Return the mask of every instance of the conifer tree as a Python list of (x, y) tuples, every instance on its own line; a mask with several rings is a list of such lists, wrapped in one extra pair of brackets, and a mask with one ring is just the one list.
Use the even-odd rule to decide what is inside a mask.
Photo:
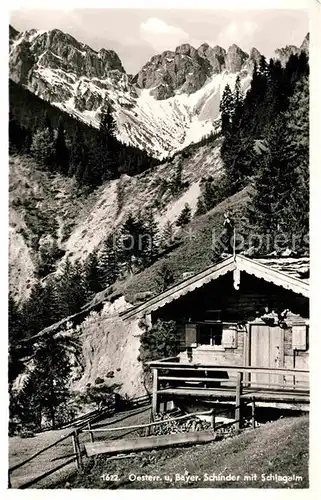
[(163, 247), (167, 247), (171, 245), (173, 243), (174, 239), (174, 228), (172, 223), (168, 220), (165, 224), (163, 230), (161, 234), (161, 246)]
[(212, 209), (216, 204), (218, 199), (217, 192), (217, 186), (214, 185), (214, 181), (212, 177), (210, 177), (204, 182), (203, 200), (206, 211), (208, 211)]
[(203, 196), (201, 194), (198, 199), (196, 208), (195, 215), (196, 216), (204, 215), (207, 211), (205, 204), (203, 200)]
[(170, 184), (170, 188), (172, 195), (176, 195), (181, 191), (184, 186), (183, 182), (182, 182), (183, 162), (179, 161), (176, 167), (173, 179)]
[(56, 427), (57, 419), (57, 409), (62, 405), (66, 403), (69, 397), (69, 380), (71, 373), (71, 367), (66, 348), (51, 336), (49, 336), (36, 347), (33, 356), (35, 364), (35, 369), (31, 374), (24, 390), (20, 397), (23, 401), (19, 402), (24, 406), (31, 409), (31, 412), (21, 411), (28, 419), (30, 423), (35, 421), (38, 415), (38, 425), (41, 425), (42, 416), (49, 418), (53, 429)]
[(51, 121), (49, 115), (48, 111), (46, 110), (45, 112), (43, 121), (40, 126), (41, 129), (47, 129), (49, 133), (51, 141), (55, 140), (54, 139), (54, 132)]
[(102, 290), (104, 283), (103, 276), (101, 270), (100, 261), (98, 257), (98, 251), (94, 250), (88, 257), (85, 263), (84, 267), (85, 279), (90, 293), (97, 293)]
[(56, 284), (59, 301), (60, 313), (62, 317), (66, 317), (79, 311), (80, 309), (85, 303), (89, 296), (87, 283), (85, 278), (85, 274), (82, 266), (78, 260), (73, 265), (67, 257), (60, 274), (57, 279), (57, 284)]
[(241, 88), (241, 82), (239, 74), (236, 79), (233, 95), (233, 109), (231, 119), (231, 130), (235, 133), (239, 127), (243, 114), (243, 94)]
[(140, 267), (145, 254), (146, 247), (149, 243), (149, 239), (146, 237), (145, 228), (141, 221), (130, 213), (125, 221), (121, 229), (120, 246), (120, 251), (121, 259), (125, 264), (127, 271), (131, 273), (133, 270), (134, 265)]
[(147, 241), (142, 241), (142, 265), (145, 267), (151, 264), (156, 258), (159, 250), (160, 238), (158, 227), (155, 221), (153, 213), (151, 209), (147, 209), (144, 213), (138, 215), (138, 220), (141, 227), (142, 233), (142, 239)]
[(66, 144), (65, 136), (65, 132), (63, 122), (61, 118), (59, 120), (57, 134), (53, 144), (54, 150), (54, 161), (57, 166), (57, 170), (64, 175), (68, 175), (69, 165), (69, 151)]
[(103, 116), (102, 120), (101, 125), (107, 132), (109, 138), (111, 137), (115, 137), (116, 131), (116, 122), (114, 118), (112, 113), (112, 109), (110, 105), (108, 105), (107, 108), (106, 112)]
[(44, 328), (55, 322), (59, 316), (59, 307), (54, 279), (48, 279), (45, 285), (41, 283), (37, 283), (32, 289), (29, 300), (22, 306), (21, 315), (23, 323), (24, 337), (27, 338), (36, 334)]
[(189, 223), (191, 219), (191, 209), (188, 203), (185, 203), (185, 205), (183, 209), (176, 222), (176, 224), (178, 227), (182, 227)]
[(99, 256), (99, 260), (98, 265), (102, 289), (111, 285), (117, 280), (120, 275), (120, 258), (119, 251), (117, 245), (117, 236), (109, 235), (105, 241), (101, 252)]
[(262, 159), (262, 163), (258, 171), (255, 183), (256, 191), (252, 200), (252, 205), (250, 209), (250, 219), (264, 234), (268, 231), (271, 235), (283, 234), (290, 240), (297, 230), (296, 226), (298, 221), (296, 205), (297, 193), (301, 196), (300, 186), (298, 173), (293, 162), (293, 156), (292, 145), (287, 135), (287, 129), (285, 115), (280, 115), (277, 119), (270, 133), (268, 140), (268, 152)]
[(48, 128), (42, 129), (44, 130), (39, 130), (33, 135), (32, 142), (30, 150), (32, 154), (38, 162), (47, 168), (51, 166), (54, 160), (55, 151), (51, 132)]
[(224, 90), (220, 104), (221, 120), (221, 124), (222, 134), (224, 135), (230, 132), (231, 128), (233, 112), (234, 108), (233, 101), (233, 95), (229, 84), (227, 84), (224, 89)]
[(174, 284), (175, 280), (173, 271), (171, 267), (167, 262), (163, 262), (157, 272), (156, 278), (155, 278), (157, 293), (161, 293), (168, 289), (168, 288)]

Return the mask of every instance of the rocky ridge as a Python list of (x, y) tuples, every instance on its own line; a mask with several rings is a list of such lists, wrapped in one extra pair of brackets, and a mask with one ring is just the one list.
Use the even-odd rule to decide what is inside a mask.
[[(220, 46), (210, 47), (206, 42), (197, 49), (188, 44), (181, 45), (173, 51), (166, 51), (151, 58), (135, 76), (127, 75), (117, 54), (112, 50), (101, 49), (97, 52), (85, 44), (78, 41), (70, 35), (56, 29), (51, 31), (31, 30), (21, 33), (10, 27), (10, 53), (9, 64), (10, 78), (26, 87), (40, 97), (61, 108), (77, 118), (94, 126), (99, 126), (101, 113), (110, 105), (117, 123), (118, 139), (127, 144), (144, 149), (153, 156), (163, 158), (199, 140), (219, 126), (219, 103), (227, 82), (233, 88), (236, 77), (240, 75), (242, 88), (245, 93), (250, 83), (254, 63), (259, 61), (261, 54), (255, 47), (248, 54), (234, 44), (227, 51)], [(283, 60), (300, 48), (280, 49), (278, 56)], [(308, 43), (306, 38), (300, 50), (306, 50)]]
[(275, 51), (275, 55), (276, 59), (279, 59), (283, 67), (286, 63), (291, 55), (297, 55), (301, 53), (299, 52), (305, 52), (308, 56), (309, 54), (309, 37), (310, 39), (309, 33), (307, 33), (300, 47), (298, 47), (294, 45), (288, 45), (284, 47), (276, 49)]
[(138, 74), (133, 78), (132, 83), (136, 84), (139, 88), (151, 89), (151, 94), (157, 99), (166, 99), (173, 96), (177, 93), (185, 93), (190, 94), (200, 89), (211, 76), (226, 71), (230, 73), (237, 73), (241, 71), (244, 63), (249, 57), (244, 51), (234, 44), (227, 51), (220, 46), (210, 47), (206, 42), (197, 49), (188, 44), (184, 44), (177, 47), (175, 51), (166, 51), (161, 54), (153, 56), (150, 61), (146, 63)]

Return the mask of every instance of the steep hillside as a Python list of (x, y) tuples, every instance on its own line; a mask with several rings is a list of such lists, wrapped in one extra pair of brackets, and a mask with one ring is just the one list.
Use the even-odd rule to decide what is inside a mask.
[[(10, 289), (18, 300), (26, 299), (30, 291), (30, 286), (38, 280), (37, 273), (39, 250), (42, 241), (49, 237), (55, 239), (59, 247), (63, 248), (64, 243), (69, 234), (76, 219), (81, 211), (86, 209), (86, 200), (78, 191), (75, 181), (59, 175), (51, 176), (46, 172), (39, 170), (32, 159), (25, 157), (14, 155), (9, 159), (9, 263)], [(91, 203), (89, 198), (87, 202)]]
[[(57, 337), (66, 335), (79, 341), (81, 356), (81, 366), (71, 384), (72, 391), (83, 393), (89, 387), (96, 387), (98, 382), (109, 387), (116, 384), (118, 392), (124, 396), (135, 397), (145, 393), (145, 385), (142, 364), (138, 361), (140, 342), (139, 336), (143, 333), (139, 320), (128, 323), (119, 318), (118, 313), (141, 300), (143, 296), (147, 297), (156, 293), (156, 278), (161, 265), (165, 262), (173, 268), (175, 282), (182, 281), (184, 272), (197, 272), (212, 264), (215, 253), (214, 236), (223, 230), (223, 213), (228, 210), (233, 218), (237, 221), (240, 228), (242, 227), (242, 216), (249, 198), (249, 188), (221, 203), (208, 213), (191, 221), (178, 236), (179, 246), (159, 259), (156, 263), (143, 271), (117, 283), (111, 288), (97, 294), (91, 302), (74, 316), (63, 320), (45, 329), (33, 339), (36, 343), (47, 335)], [(18, 391), (21, 386), (19, 377), (15, 384)], [(218, 251), (223, 252), (219, 246)]]
[[(172, 160), (140, 175), (131, 177), (124, 175), (119, 179), (107, 182), (88, 197), (83, 191), (79, 190), (74, 179), (70, 179), (60, 175), (49, 175), (38, 168), (32, 159), (24, 156), (15, 155), (10, 158), (10, 287), (18, 299), (26, 298), (31, 285), (36, 280), (40, 243), (47, 237), (55, 239), (62, 254), (57, 259), (57, 264), (67, 256), (73, 261), (77, 259), (83, 260), (107, 238), (121, 223), (129, 213), (136, 213), (149, 209), (153, 211), (160, 229), (165, 225), (166, 221), (174, 222), (187, 201), (190, 205), (194, 213), (200, 190), (199, 182), (203, 176), (220, 175), (221, 163), (219, 153), (220, 139), (212, 145), (203, 146), (192, 151), (188, 159), (177, 154)], [(177, 195), (173, 195), (170, 190), (170, 185), (166, 185), (165, 180), (172, 179), (180, 165), (182, 169), (182, 180), (187, 186)]]
[[(204, 146), (196, 150), (189, 158), (185, 159), (179, 154), (173, 160), (135, 177), (123, 176), (119, 179), (108, 183), (100, 189), (96, 202), (87, 216), (78, 222), (67, 241), (65, 246), (66, 252), (72, 259), (81, 258), (98, 246), (114, 229), (118, 227), (129, 213), (136, 213), (151, 210), (160, 229), (164, 226), (167, 221), (174, 222), (182, 210), (186, 202), (190, 204), (193, 213), (195, 212), (197, 200), (200, 193), (199, 181), (204, 176), (221, 174), (221, 162), (219, 152), (220, 139), (212, 146)], [(173, 179), (177, 170), (181, 166), (182, 168), (182, 181), (188, 184), (182, 192), (174, 197), (170, 190), (170, 179)], [(169, 181), (168, 188), (165, 181)]]
[[(196, 273), (213, 264), (216, 252), (222, 253), (223, 249), (215, 246), (215, 235), (219, 236), (223, 228), (224, 218), (223, 214), (228, 211), (241, 229), (244, 210), (249, 199), (249, 188), (227, 199), (205, 215), (198, 217), (185, 227), (179, 235), (179, 246), (159, 259), (156, 263), (143, 271), (115, 284), (112, 293), (109, 297), (107, 290), (96, 295), (92, 302), (94, 309), (99, 302), (105, 304), (100, 312), (89, 312), (86, 320), (80, 323), (79, 328), (82, 333), (83, 373), (82, 377), (73, 387), (77, 390), (84, 390), (87, 383), (94, 385), (97, 377), (104, 379), (109, 384), (120, 382), (119, 392), (134, 397), (145, 392), (142, 364), (137, 361), (140, 345), (139, 336), (142, 332), (138, 321), (127, 323), (119, 320), (113, 312), (114, 308), (121, 307), (125, 308), (157, 293), (156, 283), (158, 272), (165, 261), (173, 271), (175, 283), (182, 281), (184, 273), (189, 272)], [(106, 379), (106, 373), (110, 370), (114, 372), (111, 380)], [(115, 302), (113, 307), (113, 297), (121, 296)], [(87, 341), (91, 347), (88, 350)], [(61, 329), (66, 328), (62, 324)]]
[(173, 270), (175, 282), (181, 281), (184, 277), (184, 273), (196, 273), (213, 264), (218, 254), (224, 253), (224, 248), (220, 243), (220, 236), (224, 228), (224, 213), (229, 213), (237, 225), (239, 232), (242, 233), (243, 226), (243, 218), (252, 188), (248, 187), (220, 203), (213, 209), (204, 215), (200, 216), (193, 220), (184, 228), (180, 234), (180, 245), (147, 269), (138, 274), (128, 278), (125, 282), (119, 284), (116, 290), (122, 293), (129, 302), (134, 303), (138, 301), (147, 292), (154, 296), (156, 289), (156, 284), (157, 274), (164, 262)]

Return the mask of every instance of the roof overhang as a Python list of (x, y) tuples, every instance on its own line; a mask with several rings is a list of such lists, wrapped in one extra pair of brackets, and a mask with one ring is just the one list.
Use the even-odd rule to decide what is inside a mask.
[[(238, 276), (241, 272), (245, 272), (258, 278), (284, 288), (305, 297), (309, 297), (309, 284), (303, 280), (289, 275), (281, 271), (273, 269), (269, 266), (241, 255), (238, 255), (229, 257), (223, 261), (179, 283), (144, 303), (129, 309), (120, 314), (123, 320), (135, 317), (141, 317), (159, 309), (187, 294), (207, 284), (232, 271), (238, 271)], [(233, 283), (237, 286), (237, 283)]]
[(238, 269), (256, 277), (272, 283), (276, 285), (292, 291), (297, 294), (309, 297), (309, 284), (303, 280), (289, 275), (284, 272), (277, 270), (254, 259), (250, 259), (241, 255), (236, 255), (236, 262)]
[(145, 314), (149, 314), (154, 311), (185, 295), (222, 276), (235, 269), (236, 269), (236, 263), (233, 257), (229, 257), (220, 263), (210, 267), (203, 271), (191, 277), (172, 287), (142, 304), (132, 308), (120, 314), (123, 319), (128, 319), (133, 316)]

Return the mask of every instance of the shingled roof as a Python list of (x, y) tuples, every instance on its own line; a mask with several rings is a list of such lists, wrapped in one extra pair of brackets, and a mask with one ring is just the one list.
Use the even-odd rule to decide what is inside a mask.
[(119, 314), (124, 319), (129, 319), (135, 316), (139, 316), (153, 312), (163, 307), (167, 304), (197, 289), (227, 273), (238, 270), (275, 284), (293, 292), (309, 298), (309, 283), (308, 279), (309, 263), (309, 258), (303, 258), (299, 259), (291, 258), (273, 258), (251, 259), (242, 255), (232, 256), (181, 282), (142, 304), (136, 306)]

